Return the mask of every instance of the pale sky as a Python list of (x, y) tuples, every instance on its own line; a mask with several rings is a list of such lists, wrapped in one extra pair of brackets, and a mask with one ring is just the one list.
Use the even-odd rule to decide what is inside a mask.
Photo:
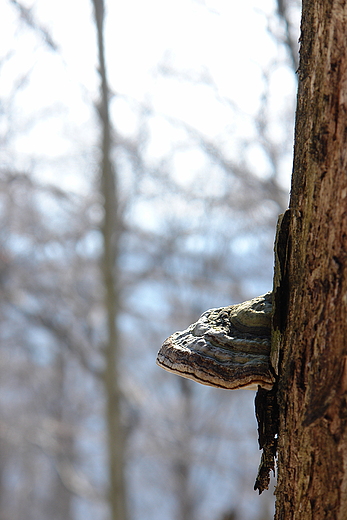
[[(114, 92), (122, 95), (114, 98), (111, 108), (116, 128), (126, 135), (131, 135), (137, 126), (136, 102), (149, 104), (158, 116), (151, 121), (152, 140), (150, 150), (154, 157), (162, 156), (171, 147), (175, 132), (160, 115), (181, 119), (210, 138), (217, 138), (231, 131), (239, 138), (252, 135), (252, 117), (259, 107), (259, 101), (264, 87), (263, 73), (279, 55), (278, 45), (267, 29), (268, 19), (274, 9), (274, 1), (266, 0), (260, 4), (254, 0), (233, 1), (227, 0), (128, 0), (107, 2), (106, 49), (110, 85)], [(36, 18), (51, 34), (60, 49), (58, 54), (47, 49), (29, 29), (18, 31), (16, 11), (4, 0), (0, 4), (0, 55), (4, 56), (11, 46), (17, 51), (5, 66), (0, 83), (0, 96), (6, 96), (21, 73), (31, 70), (30, 86), (16, 96), (17, 118), (23, 128), (23, 135), (17, 135), (15, 142), (16, 158), (20, 167), (25, 166), (29, 153), (33, 157), (52, 159), (75, 153), (76, 141), (84, 142), (83, 146), (93, 146), (95, 139), (94, 126), (91, 122), (91, 101), (97, 99), (99, 78), (96, 72), (96, 39), (89, 0), (22, 0), (27, 7), (32, 6)], [(292, 96), (296, 87), (292, 72), (285, 66), (281, 66), (273, 76), (272, 102), (276, 110), (287, 96)], [(216, 85), (215, 93), (209, 86), (164, 76), (158, 72), (158, 63), (167, 63), (180, 73), (198, 76), (207, 71)], [(267, 169), (260, 152), (255, 146), (251, 159), (260, 172)], [(190, 170), (189, 158), (188, 164), (179, 166), (184, 179)], [(226, 96), (237, 108), (237, 114), (228, 103), (221, 101)], [(236, 142), (229, 138), (229, 150), (236, 146)], [(68, 174), (67, 184), (73, 188), (72, 176)], [(45, 117), (50, 110), (54, 116)], [(276, 123), (273, 132), (277, 133)]]

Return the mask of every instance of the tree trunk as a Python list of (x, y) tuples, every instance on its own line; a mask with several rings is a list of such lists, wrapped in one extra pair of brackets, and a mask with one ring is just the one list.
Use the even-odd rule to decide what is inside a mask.
[(192, 417), (192, 389), (191, 382), (186, 379), (179, 378), (181, 409), (180, 425), (182, 425), (181, 434), (179, 441), (179, 455), (175, 460), (173, 466), (173, 476), (175, 480), (175, 493), (177, 504), (177, 509), (176, 516), (177, 520), (194, 520), (195, 516), (195, 505), (191, 491), (191, 470), (193, 462), (192, 459), (191, 433)]
[(105, 360), (106, 364), (104, 378), (106, 401), (106, 418), (108, 439), (109, 485), (109, 501), (112, 520), (127, 520), (127, 514), (124, 470), (125, 462), (125, 444), (124, 433), (121, 422), (121, 399), (118, 374), (119, 360), (119, 336), (116, 322), (119, 310), (119, 296), (117, 263), (120, 228), (117, 193), (116, 177), (113, 164), (111, 160), (111, 126), (109, 114), (109, 89), (107, 79), (103, 38), (104, 16), (104, 0), (93, 0), (98, 43), (99, 59), (99, 70), (101, 83), (100, 92), (100, 103), (98, 108), (101, 125), (101, 192), (104, 204), (104, 218), (102, 228), (103, 246), (102, 272), (104, 281), (105, 301), (105, 307), (107, 318), (107, 336), (105, 348)]
[(304, 519), (334, 519), (343, 520), (347, 519), (347, 366), (347, 261), (347, 2), (342, 0), (303, 0), (298, 100), (296, 121), (294, 163), (286, 260), (283, 273), (282, 286), (284, 297), (281, 303), (284, 318), (280, 327), (280, 357), (278, 399), (280, 410), (276, 520)]

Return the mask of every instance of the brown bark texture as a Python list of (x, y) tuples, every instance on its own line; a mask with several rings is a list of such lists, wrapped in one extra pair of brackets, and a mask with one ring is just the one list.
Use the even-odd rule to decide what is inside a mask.
[(278, 396), (280, 419), (279, 432), (276, 520), (309, 519), (347, 520), (347, 236), (347, 2), (339, 0), (304, 0), (301, 27), (301, 39), (298, 98), (295, 135), (294, 165), (290, 206), (290, 217), (282, 291), (286, 296), (281, 303), (283, 316), (280, 334), (280, 355)]

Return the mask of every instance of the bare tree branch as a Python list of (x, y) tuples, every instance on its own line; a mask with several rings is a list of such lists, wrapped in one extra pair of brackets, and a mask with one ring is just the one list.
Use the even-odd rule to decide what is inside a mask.
[(53, 51), (58, 52), (59, 48), (48, 31), (36, 20), (32, 12), (32, 8), (28, 8), (16, 0), (9, 0), (19, 11), (21, 18), (25, 23), (42, 37), (44, 42), (50, 47)]

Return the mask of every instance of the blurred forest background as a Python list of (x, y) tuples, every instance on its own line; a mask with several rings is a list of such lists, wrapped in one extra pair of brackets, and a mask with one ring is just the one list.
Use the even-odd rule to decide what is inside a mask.
[[(259, 457), (252, 391), (218, 391), (168, 374), (155, 365), (156, 351), (168, 335), (187, 326), (208, 308), (232, 304), (261, 294), (272, 288), (274, 234), (277, 217), (287, 206), (291, 173), (300, 8), (298, 0), (231, 2), (227, 0), (134, 0), (106, 2), (99, 0), (1, 0), (0, 5), (0, 288), (1, 292), (0, 367), (0, 520), (269, 520), (273, 514), (272, 489), (259, 496), (253, 490)], [(118, 514), (115, 498), (125, 494), (128, 509)]]

